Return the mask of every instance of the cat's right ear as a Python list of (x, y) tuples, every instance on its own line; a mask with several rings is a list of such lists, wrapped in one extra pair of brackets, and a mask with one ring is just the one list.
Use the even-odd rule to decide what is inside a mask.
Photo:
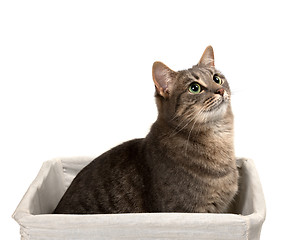
[(173, 79), (176, 72), (167, 67), (166, 65), (160, 62), (154, 62), (152, 71), (153, 79), (158, 94), (165, 98), (168, 98), (172, 89), (173, 83)]
[(205, 50), (198, 64), (199, 65), (204, 65), (208, 67), (215, 67), (214, 60), (214, 52), (212, 46), (208, 46)]

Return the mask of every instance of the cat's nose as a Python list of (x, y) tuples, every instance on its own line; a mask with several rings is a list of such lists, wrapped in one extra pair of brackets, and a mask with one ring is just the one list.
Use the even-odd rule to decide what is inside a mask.
[(226, 91), (222, 88), (218, 89), (217, 89), (215, 93), (218, 94), (220, 94), (222, 97), (224, 95), (224, 91)]

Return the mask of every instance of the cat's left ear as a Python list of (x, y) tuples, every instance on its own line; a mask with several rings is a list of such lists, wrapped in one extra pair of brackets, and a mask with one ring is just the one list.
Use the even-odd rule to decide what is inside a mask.
[(158, 94), (165, 98), (168, 98), (171, 92), (173, 85), (174, 78), (176, 74), (176, 72), (172, 70), (164, 64), (161, 62), (155, 62), (152, 67), (152, 77)]
[(162, 97), (167, 98), (168, 98), (172, 89), (173, 85), (174, 78), (176, 74), (177, 73), (166, 66), (166, 65), (160, 62), (155, 62), (153, 65), (152, 73), (153, 77), (153, 80), (155, 84), (158, 95), (159, 93)]
[(214, 61), (214, 52), (212, 46), (208, 46), (205, 50), (198, 64), (199, 65), (203, 65), (209, 67), (213, 67), (215, 66)]

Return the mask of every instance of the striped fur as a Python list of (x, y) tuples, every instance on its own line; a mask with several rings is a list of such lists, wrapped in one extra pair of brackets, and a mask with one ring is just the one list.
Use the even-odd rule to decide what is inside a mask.
[[(214, 67), (214, 56), (212, 48), (208, 47), (197, 65), (190, 69), (176, 72), (159, 62), (154, 63), (153, 70), (153, 76), (156, 89), (156, 99), (158, 110), (158, 118), (145, 138), (132, 140), (116, 147), (101, 155), (82, 170), (76, 177), (64, 195), (54, 212), (76, 214), (143, 212), (203, 212), (217, 213), (226, 212), (238, 189), (238, 174), (235, 162), (233, 139), (233, 116), (230, 103), (231, 92), (226, 78)], [(189, 85), (194, 82), (200, 84), (202, 91), (197, 94), (189, 93)], [(221, 78), (222, 84), (217, 83), (212, 79), (216, 73)]]

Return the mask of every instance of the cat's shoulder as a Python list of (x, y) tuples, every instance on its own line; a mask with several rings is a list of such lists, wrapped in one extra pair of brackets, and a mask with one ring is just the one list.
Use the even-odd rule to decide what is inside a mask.
[(91, 164), (93, 165), (94, 164), (98, 165), (105, 164), (110, 163), (108, 164), (123, 162), (129, 162), (133, 160), (135, 158), (140, 156), (142, 151), (143, 151), (143, 138), (137, 138), (139, 139), (135, 139), (124, 142), (116, 146), (105, 152), (93, 160)]
[(130, 152), (137, 151), (141, 149), (142, 148), (143, 140), (145, 139), (141, 138), (136, 138), (138, 139), (133, 139), (122, 143), (114, 147), (105, 153), (110, 154), (128, 154)]

